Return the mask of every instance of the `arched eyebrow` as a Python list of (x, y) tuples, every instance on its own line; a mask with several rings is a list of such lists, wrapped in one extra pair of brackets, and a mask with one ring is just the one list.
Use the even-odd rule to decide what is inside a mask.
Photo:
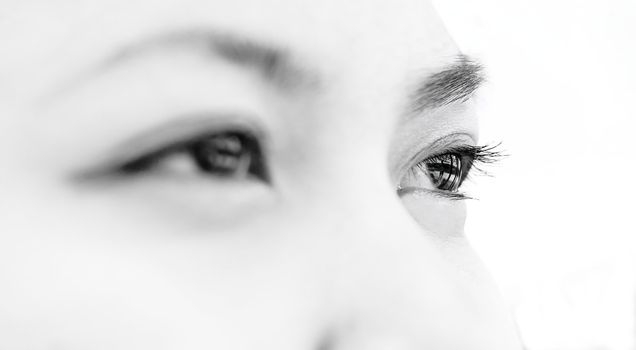
[(417, 113), (427, 109), (439, 108), (443, 106), (457, 102), (464, 102), (470, 99), (482, 84), (485, 80), (484, 69), (482, 65), (464, 54), (457, 56), (454, 62), (441, 70), (423, 78), (411, 96), (411, 111)]
[(101, 60), (62, 86), (62, 92), (74, 87), (105, 73), (133, 59), (154, 53), (160, 53), (172, 51), (185, 51), (221, 59), (225, 61), (254, 71), (274, 86), (288, 92), (319, 88), (321, 83), (316, 72), (296, 62), (285, 49), (276, 45), (221, 31), (205, 29), (186, 30), (164, 33), (124, 45), (112, 54)]
[[(130, 60), (147, 54), (174, 50), (199, 52), (203, 55), (209, 55), (257, 72), (269, 83), (287, 92), (305, 91), (309, 89), (314, 91), (322, 87), (320, 76), (316, 71), (296, 61), (286, 49), (276, 45), (221, 31), (206, 29), (191, 29), (160, 34), (141, 41), (126, 45), (84, 73), (72, 81), (72, 85), (101, 74)], [(410, 96), (410, 111), (416, 113), (428, 109), (438, 108), (456, 102), (469, 100), (485, 79), (482, 65), (465, 55), (458, 55), (453, 63), (421, 79)]]

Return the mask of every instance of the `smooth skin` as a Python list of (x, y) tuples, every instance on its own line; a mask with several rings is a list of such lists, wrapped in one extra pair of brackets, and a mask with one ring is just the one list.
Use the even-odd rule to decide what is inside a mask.
[[(412, 114), (407, 104), (416, 82), (452, 63), (459, 52), (429, 3), (421, 0), (338, 1), (334, 0), (91, 0), (1, 0), (0, 5), (0, 159), (0, 349), (153, 349), (398, 350), (405, 349), (472, 350), (520, 350), (515, 327), (493, 284), (463, 234), (465, 203), (421, 192), (398, 195), (396, 189), (414, 157), (432, 154), (440, 138), (474, 145), (478, 136), (475, 111), (469, 101)], [(152, 170), (138, 176), (80, 176), (128, 152), (137, 152), (191, 121), (202, 126), (229, 123), (254, 125), (263, 136), (271, 180), (218, 178), (197, 172), (182, 155), (165, 162), (166, 171)], [(193, 45), (152, 46), (154, 38), (187, 31), (222, 33), (282, 49), (298, 69), (303, 83), (272, 82), (252, 68), (203, 53)], [(121, 54), (122, 48), (139, 48), (134, 55)], [(166, 131), (147, 138), (157, 128)]]

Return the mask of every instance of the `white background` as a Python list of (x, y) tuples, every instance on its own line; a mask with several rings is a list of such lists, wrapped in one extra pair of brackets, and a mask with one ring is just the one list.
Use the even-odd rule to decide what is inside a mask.
[(451, 33), (465, 53), (476, 56), (487, 66), (489, 81), (480, 99), (483, 141), (503, 141), (509, 157), (491, 171), (496, 177), (476, 179), (478, 200), (469, 204), (468, 234), (494, 275), (513, 310), (529, 350), (619, 350), (634, 349), (635, 279), (636, 230), (634, 226), (636, 159), (634, 146), (636, 89), (636, 0), (585, 1), (533, 0), (444, 0), (435, 2)]

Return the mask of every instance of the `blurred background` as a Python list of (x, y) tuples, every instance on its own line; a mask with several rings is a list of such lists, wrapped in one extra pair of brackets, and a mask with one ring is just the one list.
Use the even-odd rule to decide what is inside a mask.
[(514, 313), (528, 350), (635, 350), (636, 231), (634, 227), (635, 167), (634, 145), (636, 88), (636, 0), (579, 1), (537, 0), (443, 0), (435, 2), (451, 33), (465, 52), (480, 59), (487, 67), (489, 82), (479, 101), (482, 124), (482, 142), (501, 141), (509, 157), (490, 170), (494, 177), (479, 177), (475, 195), (480, 199), (471, 202), (467, 233), (498, 282)]

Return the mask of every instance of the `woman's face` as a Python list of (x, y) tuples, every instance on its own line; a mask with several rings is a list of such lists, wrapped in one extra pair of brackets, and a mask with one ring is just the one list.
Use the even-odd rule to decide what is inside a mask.
[(0, 156), (3, 165), (0, 175), (0, 349), (320, 349), (324, 350), (423, 349), (519, 349), (513, 327), (489, 279), (463, 235), (465, 206), (458, 188), (473, 158), (481, 156), (470, 98), (481, 79), (479, 66), (462, 56), (426, 1), (248, 0), (91, 0), (1, 0), (0, 33)]

